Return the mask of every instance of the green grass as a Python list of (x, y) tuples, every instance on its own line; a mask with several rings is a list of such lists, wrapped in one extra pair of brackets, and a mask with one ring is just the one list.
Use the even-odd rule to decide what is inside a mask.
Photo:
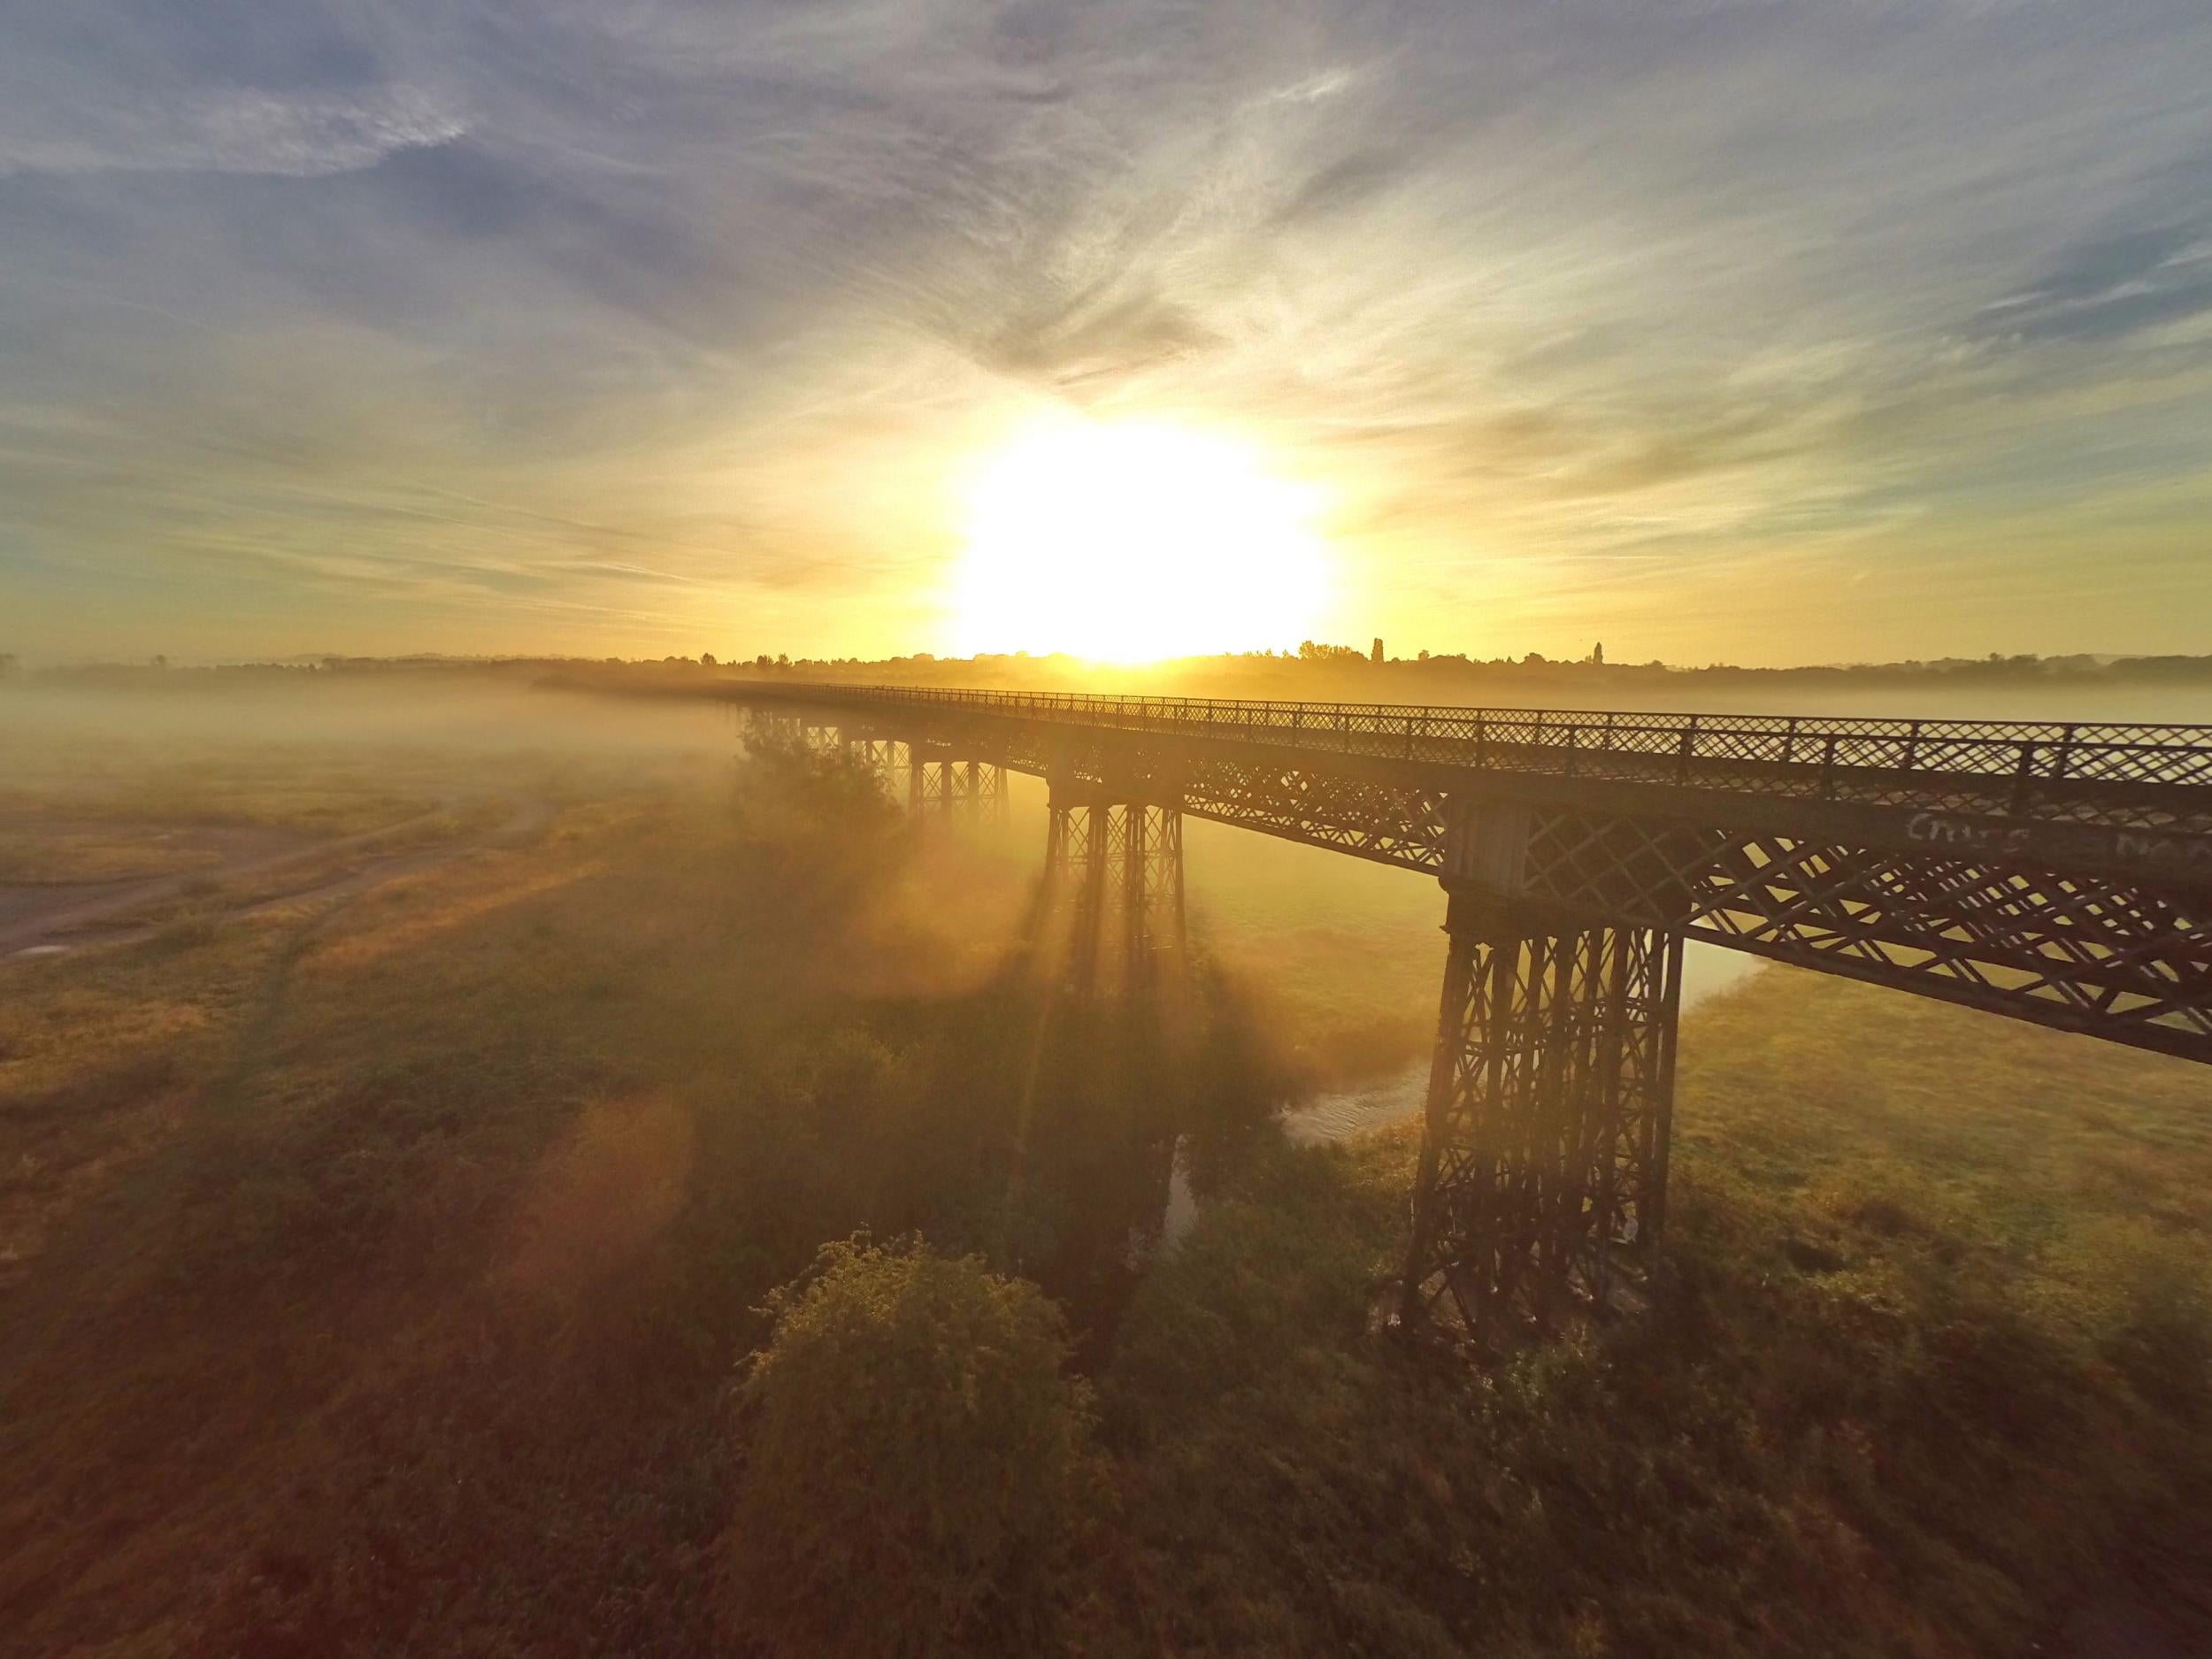
[[(1437, 1371), (1367, 1334), (1370, 1291), (1401, 1250), (1410, 1141), (1294, 1152), (1250, 1127), (1286, 1071), (1326, 1071), (1239, 1010), (1314, 1006), (1334, 975), (1360, 1006), (1388, 1001), (1363, 962), (1311, 937), (1247, 959), (1248, 981), (1208, 993), (1200, 1029), (1166, 1045), (1060, 1008), (999, 964), (1024, 895), (989, 864), (911, 841), (853, 779), (807, 767), (634, 766), (561, 758), (528, 773), (559, 810), (547, 828), (346, 898), (230, 916), (210, 895), (142, 943), (0, 969), (0, 1648), (38, 1655), (748, 1653), (757, 1635), (725, 1579), (743, 1433), (729, 1396), (768, 1292), (855, 1227), (926, 1237), (1041, 1279), (1085, 1323), (1114, 1494), (1070, 1599), (1087, 1654), (2016, 1654), (2075, 1581), (2206, 1477), (2207, 1082), (2192, 1068), (1825, 979), (1770, 974), (1694, 1013), (1685, 1034), (1674, 1215), (1680, 1290), (1666, 1317), (1473, 1377)], [(1161, 1133), (1192, 1133), (1215, 1195), (1180, 1251), (1134, 1281), (1122, 1248), (1163, 1179)]]
[(1694, 1014), (1683, 1038), (1672, 1256), (1682, 1283), (1662, 1317), (1512, 1362), (1468, 1391), (1366, 1335), (1371, 1287), (1401, 1252), (1412, 1132), (1269, 1160), (1147, 1282), (1127, 1323), (1105, 1393), (1128, 1484), (1128, 1542), (1114, 1625), (1135, 1650), (1196, 1653), (2010, 1654), (2023, 1651), (2068, 1591), (2178, 1517), (2212, 1471), (2206, 1274), (2212, 1089), (2193, 1068), (1849, 985), (1777, 972)]

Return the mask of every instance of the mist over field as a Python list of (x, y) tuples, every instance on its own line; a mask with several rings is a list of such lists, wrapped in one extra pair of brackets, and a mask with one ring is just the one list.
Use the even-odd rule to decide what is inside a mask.
[[(251, 833), (256, 815), (282, 818), (288, 803), (251, 797), (248, 779), (272, 793), (299, 792), (293, 814), (366, 829), (386, 816), (471, 810), (480, 818), (595, 790), (714, 788), (744, 735), (741, 712), (710, 703), (582, 695), (539, 675), (456, 670), (354, 676), (280, 675), (273, 684), (232, 681), (186, 692), (150, 686), (21, 688), (11, 693), (0, 809), (19, 821), (0, 833), (0, 849), (77, 806), (132, 820), (183, 808), (232, 819), (224, 833)], [(1396, 1112), (1415, 1110), (1433, 1023), (1443, 902), (1432, 880), (1195, 820), (1186, 830), (1193, 925), (1198, 940), (1269, 1012), (1314, 1079), (1351, 1089), (1387, 1086)], [(1010, 777), (1007, 824), (974, 849), (997, 890), (991, 904), (946, 899), (937, 926), (980, 929), (972, 949), (982, 955), (1011, 947), (1018, 902), (1035, 882), (1047, 834), (1042, 781)], [(1693, 950), (1693, 995), (1732, 982), (1755, 964), (1699, 949)], [(50, 886), (35, 895), (49, 909), (63, 894)]]
[[(2212, 1225), (2205, 1083), (2183, 1063), (1740, 959), (1694, 954), (1677, 1105), (1675, 1261), (1665, 1322), (1632, 1322), (1504, 1361), (1472, 1394), (1374, 1333), (1373, 1310), (1403, 1246), (1442, 962), (1442, 895), (1432, 879), (1193, 819), (1184, 846), (1194, 938), (1185, 1010), (1159, 1025), (1132, 1007), (1068, 1002), (1033, 933), (1046, 829), (1041, 785), (1018, 778), (1002, 826), (918, 830), (879, 780), (705, 699), (608, 695), (465, 671), (290, 677), (265, 685), (6, 690), (0, 761), (0, 1651), (2092, 1653), (2113, 1619), (2171, 1621), (2188, 1497), (2207, 1474), (2212, 1332), (2198, 1255)], [(941, 1512), (928, 1552), (847, 1555), (833, 1540), (944, 1501), (929, 1455), (981, 1507)], [(2170, 1563), (2117, 1601), (2092, 1559)], [(932, 1416), (964, 1387), (997, 1402), (983, 1417)]]

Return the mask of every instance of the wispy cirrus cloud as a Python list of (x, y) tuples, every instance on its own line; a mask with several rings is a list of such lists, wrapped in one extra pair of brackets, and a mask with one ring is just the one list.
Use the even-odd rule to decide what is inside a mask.
[(27, 101), (0, 104), (0, 173), (208, 172), (304, 178), (369, 167), (396, 151), (447, 142), (467, 132), (466, 123), (449, 103), (421, 88), (398, 87), (357, 94), (280, 94), (250, 89), (196, 93), (165, 104), (72, 104), (65, 110), (41, 110)]
[[(38, 562), (38, 627), (61, 649), (185, 626), (238, 650), (358, 594), (313, 641), (371, 649), (480, 632), (487, 646), (858, 650), (915, 645), (958, 538), (958, 472), (1026, 411), (1058, 403), (1233, 426), (1335, 493), (1350, 635), (1476, 649), (1558, 649), (1565, 627), (1692, 656), (1759, 656), (1793, 590), (1762, 571), (1933, 578), (1969, 544), (2071, 534), (2109, 596), (2086, 603), (2045, 556), (1978, 607), (1829, 608), (1792, 649), (1830, 655), (2186, 644), (2176, 555), (2212, 465), (2212, 224), (2201, 183), (2212, 129), (2212, 18), (2197, 0), (2116, 0), (2095, 9), (1930, 0), (1311, 4), (689, 4), (683, 0), (80, 0), (0, 11), (0, 564)], [(101, 606), (65, 603), (71, 568)]]

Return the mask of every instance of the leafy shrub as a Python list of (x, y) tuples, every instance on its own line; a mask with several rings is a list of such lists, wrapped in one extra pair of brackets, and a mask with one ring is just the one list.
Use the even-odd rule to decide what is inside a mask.
[(1067, 1590), (1071, 1545), (1100, 1493), (1087, 1386), (1062, 1374), (1068, 1350), (1060, 1313), (1032, 1283), (992, 1274), (979, 1259), (942, 1257), (915, 1243), (886, 1249), (859, 1240), (824, 1247), (813, 1270), (771, 1298), (774, 1332), (752, 1359), (741, 1390), (748, 1440), (728, 1552), (738, 1618), (783, 1653), (815, 1655), (931, 1655), (1034, 1643), (1057, 1623)]

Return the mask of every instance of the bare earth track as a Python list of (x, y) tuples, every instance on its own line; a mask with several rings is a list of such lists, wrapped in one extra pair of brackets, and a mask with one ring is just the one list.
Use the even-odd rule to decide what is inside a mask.
[(431, 867), (488, 842), (519, 840), (541, 830), (553, 814), (550, 803), (535, 797), (518, 803), (507, 819), (487, 832), (460, 834), (428, 846), (408, 845), (411, 839), (435, 827), (465, 803), (455, 797), (404, 819), (354, 834), (301, 845), (296, 834), (265, 829), (229, 832), (222, 843), (226, 854), (213, 865), (153, 878), (66, 887), (31, 884), (0, 885), (0, 957), (58, 955), (89, 946), (130, 942), (153, 934), (159, 925), (131, 919), (215, 884), (267, 879), (296, 871), (301, 883), (225, 908), (229, 915), (248, 915), (280, 904), (352, 895), (400, 875)]

